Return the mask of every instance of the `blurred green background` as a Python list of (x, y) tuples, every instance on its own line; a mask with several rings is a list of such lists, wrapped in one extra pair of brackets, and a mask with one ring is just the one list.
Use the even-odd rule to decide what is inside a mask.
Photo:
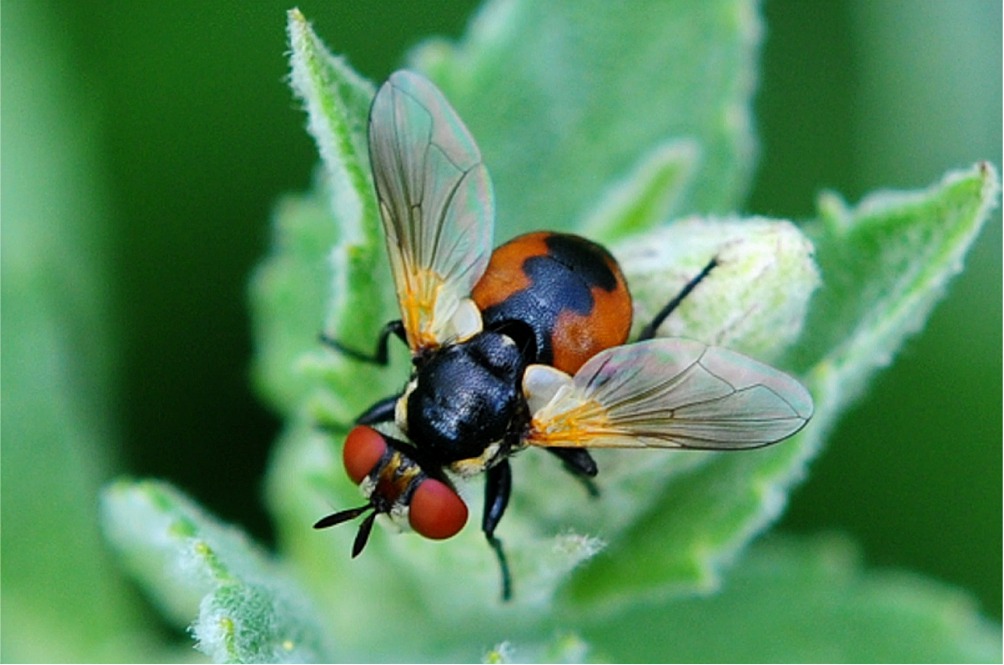
[[(285, 83), (285, 2), (181, 1), (163, 3), (3, 2), (3, 256), (5, 281), (33, 238), (22, 230), (35, 225), (89, 248), (79, 289), (99, 307), (82, 315), (90, 325), (65, 333), (80, 376), (72, 377), (101, 398), (84, 409), (99, 433), (93, 450), (55, 460), (88, 466), (81, 493), (119, 473), (168, 478), (226, 519), (242, 524), (267, 543), (272, 533), (261, 500), (261, 481), (279, 424), (257, 401), (249, 385), (250, 333), (246, 296), (248, 275), (268, 247), (271, 204), (280, 193), (308, 188), (317, 159), (302, 113)], [(761, 141), (759, 169), (744, 211), (794, 219), (812, 217), (817, 192), (827, 187), (853, 201), (878, 188), (923, 188), (947, 171), (985, 158), (1001, 166), (1001, 6), (997, 0), (963, 0), (807, 2), (776, 0), (764, 4), (766, 28), (756, 109)], [(797, 532), (836, 530), (854, 534), (872, 565), (918, 570), (971, 591), (988, 614), (1001, 617), (1001, 423), (1002, 327), (1001, 214), (997, 211), (925, 332), (912, 341), (843, 423), (793, 499), (781, 528)], [(326, 42), (374, 82), (401, 65), (405, 49), (429, 35), (459, 37), (477, 3), (341, 3), (306, 1), (299, 5)], [(7, 373), (24, 368), (21, 347), (3, 345), (3, 457), (4, 585), (19, 574), (42, 574), (45, 565), (13, 570), (11, 552), (23, 524), (51, 534), (50, 549), (61, 549), (60, 495), (14, 496), (30, 473), (46, 475), (55, 459), (43, 449), (12, 450), (11, 436), (25, 433), (24, 422), (51, 415), (28, 412), (40, 402), (17, 398)], [(29, 308), (4, 290), (3, 332), (16, 331)], [(74, 291), (62, 295), (72, 310)], [(81, 515), (96, 515), (84, 501)]]

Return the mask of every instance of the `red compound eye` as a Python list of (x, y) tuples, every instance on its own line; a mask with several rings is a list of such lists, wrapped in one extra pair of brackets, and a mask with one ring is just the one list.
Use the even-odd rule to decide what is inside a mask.
[(467, 506), (453, 489), (441, 481), (427, 477), (416, 489), (411, 499), (409, 513), (409, 522), (416, 532), (428, 538), (437, 540), (449, 538), (457, 534), (465, 525), (468, 515)]
[(351, 430), (345, 441), (343, 448), (343, 463), (350, 478), (358, 485), (375, 468), (386, 451), (388, 447), (384, 436), (377, 431), (367, 426), (357, 426)]

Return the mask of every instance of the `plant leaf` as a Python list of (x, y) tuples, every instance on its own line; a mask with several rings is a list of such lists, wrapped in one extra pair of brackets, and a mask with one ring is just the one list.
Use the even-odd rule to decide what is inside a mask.
[(781, 513), (789, 487), (803, 476), (805, 465), (817, 452), (830, 429), (867, 379), (891, 358), (907, 337), (918, 329), (950, 277), (959, 271), (963, 257), (997, 197), (997, 175), (989, 165), (983, 163), (968, 171), (949, 174), (941, 183), (921, 193), (875, 195), (851, 211), (825, 203), (821, 213), (827, 230), (817, 232), (817, 253), (824, 286), (814, 300), (800, 341), (780, 365), (798, 367), (816, 401), (816, 414), (805, 430), (792, 440), (758, 451), (736, 455), (705, 456), (670, 477), (659, 501), (631, 526), (626, 535), (576, 575), (566, 589), (569, 607), (607, 613), (620, 605), (692, 590), (715, 589), (721, 566), (734, 558), (740, 548)]
[(107, 558), (93, 515), (100, 484), (118, 462), (109, 450), (119, 448), (119, 386), (116, 378), (119, 331), (115, 328), (111, 293), (114, 249), (106, 224), (109, 212), (100, 151), (100, 121), (91, 96), (76, 75), (66, 34), (41, 5), (25, 4), (5, 8), (2, 93), (4, 122), (12, 129), (3, 135), (3, 219), (0, 282), (3, 317), (2, 369), (2, 484), (3, 490), (2, 661), (17, 662), (132, 661), (153, 642), (138, 600)]
[[(834, 194), (824, 194), (819, 201), (820, 221), (808, 231), (816, 244), (818, 260), (826, 286), (819, 294), (806, 327), (812, 330), (791, 353), (792, 365), (804, 371), (839, 371), (841, 399), (854, 399), (874, 369), (890, 363), (904, 336), (919, 330), (935, 302), (942, 296), (949, 279), (962, 270), (964, 256), (997, 200), (1000, 179), (990, 163), (980, 163), (968, 170), (952, 172), (927, 190), (916, 192), (882, 192), (871, 195), (851, 210)], [(856, 365), (857, 372), (840, 371), (847, 365)]]
[(612, 242), (655, 228), (670, 218), (689, 182), (697, 165), (699, 150), (691, 140), (672, 140), (645, 153), (640, 162), (634, 166), (628, 176), (615, 184), (599, 199), (600, 205), (576, 226), (576, 231), (597, 241)]
[(327, 173), (333, 207), (345, 216), (338, 228), (348, 240), (358, 242), (366, 236), (361, 226), (376, 216), (370, 192), (368, 152), (365, 139), (369, 106), (375, 91), (372, 85), (353, 71), (344, 59), (332, 55), (315, 34), (298, 8), (287, 12), (287, 31), (290, 44), (291, 86), (305, 104), (309, 122), (308, 127), (316, 142)]
[(590, 646), (578, 634), (560, 630), (556, 635), (552, 635), (548, 640), (540, 643), (520, 643), (504, 642), (497, 645), (484, 654), (482, 663), (507, 663), (526, 662), (549, 663), (580, 663), (597, 661), (591, 657)]
[(498, 240), (539, 228), (570, 230), (575, 219), (588, 216), (603, 185), (627, 174), (656, 146), (675, 139), (689, 141), (696, 154), (684, 188), (665, 216), (732, 211), (740, 204), (749, 182), (755, 152), (750, 107), (761, 28), (754, 1), (730, 0), (696, 3), (665, 3), (655, 0), (622, 4), (593, 1), (544, 3), (522, 0), (486, 4), (458, 46), (433, 41), (416, 51), (410, 61), (435, 79), (478, 141), (496, 188)]
[(196, 616), (192, 629), (199, 649), (218, 662), (297, 662), (330, 660), (333, 651), (309, 598), (281, 568), (237, 530), (220, 524), (170, 485), (151, 481), (120, 481), (107, 488), (102, 499), (102, 521), (106, 535), (133, 574), (172, 621), (184, 627)]
[[(712, 194), (696, 193), (689, 179), (701, 182), (704, 169), (730, 163), (729, 172), (715, 180), (721, 208), (731, 207), (744, 186), (753, 140), (745, 119), (751, 82), (750, 56), (755, 50), (759, 26), (748, 2), (729, 1), (698, 10), (699, 17), (674, 9), (654, 13), (642, 5), (612, 13), (598, 3), (596, 17), (583, 12), (581, 26), (565, 14), (579, 12), (578, 5), (543, 5), (547, 19), (539, 24), (536, 5), (496, 5), (485, 12), (468, 48), (493, 29), (503, 34), (532, 33), (555, 21), (568, 22), (580, 35), (565, 34), (581, 51), (596, 54), (624, 47), (623, 35), (639, 29), (653, 43), (666, 44), (673, 52), (655, 54), (643, 47), (630, 58), (639, 68), (619, 83), (634, 94), (606, 100), (602, 89), (627, 75), (622, 70), (596, 69), (595, 99), (582, 91), (556, 90), (533, 99), (544, 121), (555, 122), (554, 108), (572, 111), (564, 131), (581, 132), (594, 122), (604, 124), (603, 141), (578, 142), (546, 153), (564, 160), (585, 149), (598, 159), (589, 161), (592, 181), (606, 180), (625, 168), (632, 171), (600, 204), (608, 213), (594, 216), (613, 236), (655, 224), (676, 210), (702, 205)], [(269, 484), (272, 504), (283, 517), (284, 542), (305, 560), (314, 561), (340, 596), (356, 586), (363, 594), (369, 577), (364, 560), (383, 554), (380, 570), (397, 569), (400, 584), (440, 593), (463, 585), (473, 612), (496, 594), (498, 572), (481, 536), (471, 528), (451, 544), (450, 554), (413, 539), (391, 539), (391, 545), (382, 545), (379, 533), (348, 575), (329, 570), (345, 553), (353, 529), (346, 527), (317, 535), (303, 527), (355, 494), (331, 455), (332, 440), (311, 428), (320, 423), (341, 427), (369, 401), (394, 393), (407, 371), (371, 369), (319, 350), (307, 329), (289, 335), (269, 364), (281, 378), (282, 362), (297, 368), (299, 375), (287, 375), (288, 383), (313, 384), (310, 388), (287, 388), (287, 403), (297, 415), (281, 445)], [(355, 174), (361, 166), (362, 117), (361, 93), (341, 99), (327, 91), (357, 79), (325, 51), (300, 14), (291, 12), (290, 23), (294, 85), (307, 107), (333, 190), (351, 189), (346, 214), (337, 195), (333, 215), (356, 214), (356, 200), (372, 201), (372, 194)], [(280, 212), (278, 248), (259, 274), (255, 288), (262, 320), (277, 316), (278, 304), (311, 308), (304, 293), (295, 293), (295, 270), (314, 276), (325, 268), (316, 242), (302, 259), (288, 255), (302, 245), (296, 238), (326, 238), (318, 209), (286, 205)], [(571, 532), (555, 538), (553, 528), (534, 535), (536, 527), (519, 527), (520, 505), (516, 503), (506, 529), (523, 593), (520, 601), (532, 606), (543, 604), (568, 569), (597, 550), (595, 541)], [(347, 331), (377, 332), (373, 320), (337, 303), (339, 298), (381, 300), (389, 293), (371, 268), (335, 274), (335, 310), (346, 315), (326, 317)], [(477, 131), (478, 112), (470, 118), (476, 137), (498, 145), (529, 145), (546, 125), (526, 133), (527, 122), (492, 112), (507, 123)], [(702, 84), (708, 93), (697, 110), (674, 106), (695, 79), (708, 76), (708, 60), (723, 68)], [(502, 98), (546, 89), (547, 80), (528, 85), (528, 76), (545, 74), (534, 64)], [(443, 68), (465, 66), (468, 51), (437, 55), (436, 72), (449, 83)], [(586, 64), (574, 58), (552, 60), (572, 80), (583, 81)], [(375, 216), (363, 213), (360, 222), (368, 247), (378, 245)], [(535, 177), (516, 186), (528, 194), (546, 191), (553, 183)], [(526, 223), (539, 227), (539, 219), (571, 220), (582, 201), (562, 213), (531, 217)], [(258, 325), (270, 338), (282, 340), (284, 322), (277, 318)], [(675, 57), (674, 76), (651, 76), (660, 83), (642, 85), (644, 78)], [(521, 153), (502, 153), (502, 179), (526, 172), (504, 161)], [(449, 607), (434, 607), (425, 622), (445, 621)], [(420, 641), (428, 631), (421, 621), (413, 621), (409, 629)], [(447, 87), (447, 95), (460, 109), (474, 89), (455, 97)], [(675, 109), (652, 119), (651, 105)], [(542, 199), (560, 203), (561, 186)], [(556, 102), (559, 91), (582, 107)], [(395, 600), (406, 613), (408, 595), (398, 593)], [(485, 593), (471, 601), (471, 584)], [(358, 136), (340, 141), (329, 139), (348, 132)], [(296, 326), (311, 317), (288, 316)], [(471, 81), (491, 81), (491, 70)], [(334, 255), (350, 256), (341, 242)], [(532, 485), (537, 473), (530, 470), (524, 482)], [(573, 490), (565, 508), (578, 504)], [(476, 497), (478, 484), (462, 490)], [(295, 409), (296, 395), (308, 404)], [(499, 48), (482, 43), (477, 49)], [(612, 168), (611, 154), (620, 164)]]
[(579, 629), (594, 649), (614, 662), (634, 661), (645, 662), (996, 662), (1001, 660), (1000, 628), (980, 617), (970, 597), (911, 573), (889, 571), (863, 572), (857, 552), (843, 539), (832, 537), (804, 541), (772, 537), (752, 548), (729, 573), (723, 589), (713, 596), (682, 599), (655, 607), (637, 606), (605, 623)]
[[(273, 368), (294, 367), (283, 393), (289, 422), (269, 477), (269, 492), (286, 550), (301, 564), (343, 654), (398, 660), (402, 643), (413, 653), (435, 653), (463, 660), (472, 658), (471, 644), (543, 644), (569, 620), (589, 622), (638, 604), (663, 602), (676, 594), (717, 587), (720, 567), (781, 511), (786, 495), (847, 400), (828, 394), (814, 363), (797, 360), (811, 329), (799, 337), (803, 315), (817, 278), (808, 243), (790, 223), (699, 218), (633, 239), (637, 246), (655, 248), (659, 260), (676, 257), (662, 269), (625, 260), (626, 270), (639, 273), (639, 311), (652, 312), (714, 254), (729, 257), (667, 323), (668, 331), (726, 344), (806, 372), (819, 404), (815, 421), (799, 438), (768, 450), (734, 455), (674, 454), (658, 451), (605, 455), (600, 460), (604, 496), (591, 506), (569, 483), (553, 460), (533, 450), (519, 457), (511, 513), (498, 532), (510, 552), (517, 601), (499, 605), (496, 562), (473, 524), (446, 545), (395, 534), (381, 518), (363, 557), (347, 559), (355, 529), (348, 525), (317, 534), (306, 527), (327, 512), (359, 504), (358, 492), (339, 469), (336, 439), (349, 420), (371, 401), (398, 391), (408, 372), (403, 352), (396, 367), (370, 369), (318, 348), (311, 320), (342, 341), (362, 341), (393, 315), (371, 194), (361, 159), (363, 94), (312, 105), (309, 99), (322, 96), (327, 77), (309, 75), (296, 84), (309, 109), (349, 138), (320, 150), (329, 163), (318, 191), (279, 210), (279, 241), (255, 285), (262, 348), (279, 339)], [(640, 3), (611, 16), (604, 5), (497, 3), (484, 10), (468, 41), (456, 50), (429, 44), (414, 59), (434, 77), (478, 138), (497, 187), (501, 240), (521, 229), (564, 226), (576, 217), (588, 219), (605, 235), (626, 241), (616, 251), (632, 257), (630, 231), (653, 228), (662, 218), (688, 211), (732, 209), (746, 186), (752, 140), (745, 123), (758, 26), (749, 2), (673, 6), (668, 12), (707, 11), (704, 17), (663, 16)], [(354, 78), (338, 69), (298, 14), (290, 13), (293, 58), (323, 62), (330, 77)], [(315, 295), (297, 291), (297, 270), (332, 285), (333, 301), (310, 304)], [(549, 601), (556, 585), (598, 549), (594, 532), (610, 542), (610, 550), (574, 572), (555, 614)], [(334, 277), (324, 281), (326, 234), (335, 236)], [(675, 111), (676, 98), (696, 89), (708, 90), (692, 113), (689, 100)], [(866, 373), (875, 367), (863, 353), (840, 369)], [(458, 488), (470, 504), (478, 505), (480, 479)], [(275, 316), (281, 303), (310, 315), (292, 313), (289, 327)], [(396, 636), (394, 643), (373, 641), (373, 625)], [(708, 75), (708, 61), (724, 68), (698, 86), (693, 78)], [(667, 59), (680, 67), (670, 75), (654, 69)], [(647, 39), (668, 49), (630, 50)], [(906, 329), (889, 334), (890, 350), (902, 342)], [(297, 256), (298, 238), (310, 239), (308, 253)], [(335, 202), (329, 218), (320, 203), (328, 197)], [(346, 190), (349, 204), (342, 212), (338, 192)], [(633, 65), (628, 73), (616, 68), (625, 59)], [(859, 321), (836, 317), (852, 329)], [(351, 242), (339, 227), (349, 223)]]
[(374, 87), (360, 78), (342, 59), (329, 54), (298, 9), (288, 13), (293, 91), (305, 102), (311, 132), (315, 139), (325, 167), (312, 196), (289, 197), (277, 208), (272, 252), (255, 273), (250, 290), (259, 350), (256, 359), (256, 374), (263, 393), (286, 415), (306, 409), (316, 421), (331, 425), (346, 424), (393, 384), (374, 383), (360, 387), (357, 377), (358, 363), (323, 348), (318, 338), (321, 332), (367, 352), (381, 326), (394, 316), (387, 269), (369, 168), (365, 128)]
[(633, 330), (634, 336), (714, 258), (717, 266), (658, 328), (659, 336), (689, 338), (739, 351), (765, 362), (773, 361), (800, 337), (812, 294), (820, 284), (813, 246), (801, 231), (791, 222), (754, 217), (710, 218), (691, 217), (627, 239), (613, 246), (613, 251), (623, 269), (635, 303)]

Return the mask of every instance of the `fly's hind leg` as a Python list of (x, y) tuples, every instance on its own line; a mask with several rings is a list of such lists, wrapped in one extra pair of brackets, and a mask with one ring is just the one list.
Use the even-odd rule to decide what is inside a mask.
[(649, 324), (643, 328), (638, 338), (638, 341), (648, 340), (653, 338), (658, 328), (665, 320), (693, 290), (699, 283), (705, 279), (712, 270), (718, 265), (717, 258), (712, 258), (704, 268), (682, 288), (680, 292), (673, 298), (660, 310)]
[(594, 498), (600, 495), (594, 479), (598, 472), (597, 464), (588, 451), (581, 448), (572, 448), (552, 447), (545, 450), (562, 460), (564, 468), (582, 483), (589, 495)]

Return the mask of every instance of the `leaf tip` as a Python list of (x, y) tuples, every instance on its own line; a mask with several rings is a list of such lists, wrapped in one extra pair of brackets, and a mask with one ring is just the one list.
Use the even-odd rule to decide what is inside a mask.
[(302, 33), (309, 29), (309, 23), (303, 13), (297, 6), (287, 11), (287, 29), (290, 33), (292, 35), (294, 31)]
[(1000, 178), (997, 169), (991, 162), (985, 160), (976, 164), (983, 181), (983, 199), (989, 203), (991, 209), (996, 207), (999, 202), (1000, 186)]
[(498, 644), (485, 653), (482, 662), (487, 664), (498, 665), (513, 662), (513, 649), (510, 643), (505, 641)]
[(294, 54), (302, 52), (307, 41), (311, 33), (309, 22), (299, 8), (295, 7), (287, 11), (287, 35), (291, 50)]

